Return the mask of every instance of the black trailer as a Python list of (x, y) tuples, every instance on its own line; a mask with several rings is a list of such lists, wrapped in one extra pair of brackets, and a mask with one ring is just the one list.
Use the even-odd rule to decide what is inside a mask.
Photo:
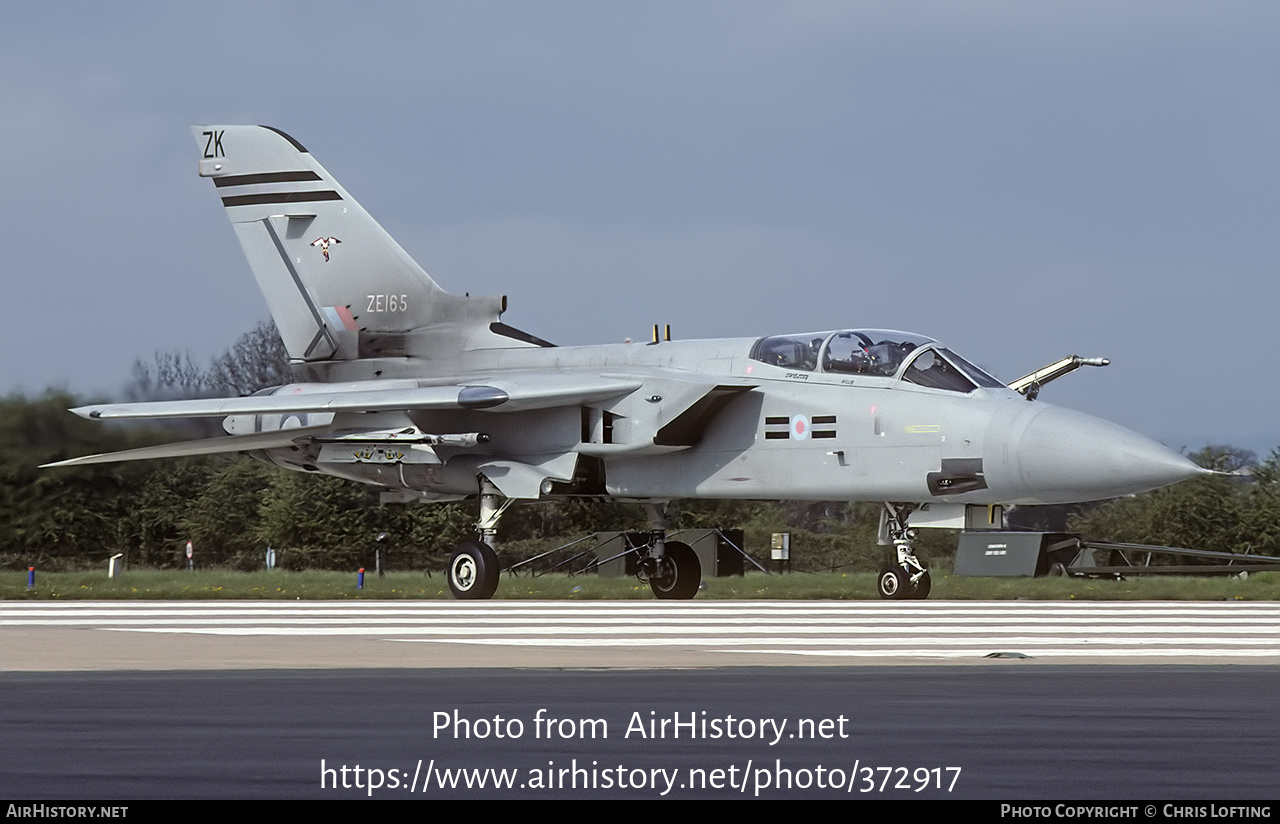
[(960, 576), (989, 577), (1040, 577), (1054, 575), (1103, 578), (1120, 578), (1138, 575), (1239, 575), (1243, 573), (1280, 570), (1280, 558), (1253, 554), (1089, 540), (1071, 533), (981, 530), (961, 532), (953, 574)]

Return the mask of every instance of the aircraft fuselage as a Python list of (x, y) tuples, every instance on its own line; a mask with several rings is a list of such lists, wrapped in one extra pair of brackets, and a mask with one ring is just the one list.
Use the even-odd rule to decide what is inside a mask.
[[(439, 498), (474, 495), (476, 470), (486, 457), (544, 467), (572, 476), (566, 454), (601, 461), (603, 488), (587, 490), (525, 488), (524, 498), (597, 493), (620, 499), (661, 500), (688, 498), (901, 501), (977, 504), (1040, 504), (1077, 502), (1130, 494), (1189, 476), (1188, 462), (1146, 438), (1096, 418), (1026, 398), (1007, 388), (979, 387), (965, 393), (913, 384), (901, 378), (798, 369), (764, 363), (749, 356), (756, 339), (724, 339), (575, 347), (491, 349), (463, 353), (449, 362), (412, 358), (352, 362), (349, 366), (380, 373), (367, 386), (411, 380), (419, 385), (542, 380), (547, 374), (635, 380), (642, 386), (624, 396), (578, 407), (513, 411), (502, 409), (410, 412), (409, 417), (422, 432), (486, 434), (489, 441), (469, 448), (434, 448), (439, 463), (391, 463), (379, 456), (338, 463), (322, 460), (317, 450), (273, 452), (273, 461), (296, 468), (313, 467), (349, 478)], [(655, 444), (655, 435), (718, 385), (738, 389), (688, 443)], [(281, 416), (260, 416), (259, 431), (289, 422)], [(315, 415), (291, 423), (322, 423)]]

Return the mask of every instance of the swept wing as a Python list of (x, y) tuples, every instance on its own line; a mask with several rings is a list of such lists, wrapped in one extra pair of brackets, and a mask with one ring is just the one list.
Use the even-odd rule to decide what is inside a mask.
[(363, 388), (369, 384), (354, 384), (344, 387), (311, 383), (292, 392), (290, 387), (283, 387), (277, 394), (243, 397), (94, 405), (71, 409), (75, 414), (91, 419), (118, 420), (265, 414), (423, 410), (469, 410), (520, 411), (595, 403), (632, 392), (643, 384), (638, 380), (535, 375), (519, 380), (505, 380), (475, 384), (417, 386), (412, 384), (376, 389)]

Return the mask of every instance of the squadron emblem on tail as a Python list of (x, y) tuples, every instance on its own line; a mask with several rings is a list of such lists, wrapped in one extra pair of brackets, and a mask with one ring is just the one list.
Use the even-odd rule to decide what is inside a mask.
[(330, 245), (341, 243), (341, 240), (335, 237), (320, 237), (311, 243), (312, 246), (318, 246), (322, 251), (325, 262), (330, 262), (330, 253), (329, 249)]

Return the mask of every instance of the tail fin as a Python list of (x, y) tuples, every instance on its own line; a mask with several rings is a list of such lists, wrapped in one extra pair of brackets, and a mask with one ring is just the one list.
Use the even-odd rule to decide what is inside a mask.
[(505, 298), (470, 298), (448, 294), (436, 284), (300, 144), (286, 133), (267, 126), (194, 126), (193, 132), (202, 153), (198, 173), (212, 179), (290, 355), (294, 361), (347, 360), (380, 354), (380, 343), (431, 326), (447, 326), (455, 348), (473, 348), (475, 332), (489, 337), (505, 305)]

